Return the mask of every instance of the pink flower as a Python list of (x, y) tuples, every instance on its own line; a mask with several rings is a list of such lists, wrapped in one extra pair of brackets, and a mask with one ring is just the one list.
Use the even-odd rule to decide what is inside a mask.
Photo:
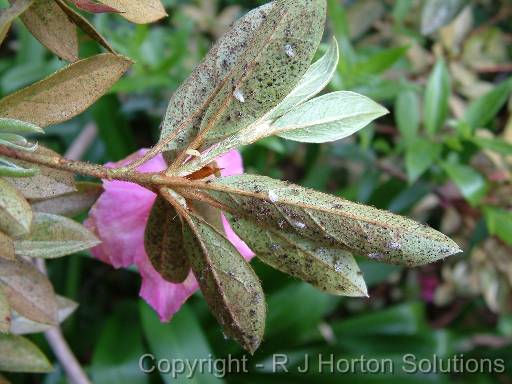
[[(153, 267), (144, 249), (144, 231), (152, 205), (156, 197), (154, 193), (137, 185), (120, 181), (110, 181), (104, 180), (103, 185), (105, 190), (91, 210), (85, 224), (93, 232), (102, 240), (101, 244), (92, 250), (93, 256), (117, 268), (125, 268), (136, 264), (142, 279), (142, 284), (139, 295), (157, 311), (162, 321), (169, 321), (191, 295), (199, 288), (192, 272), (183, 283), (179, 284), (170, 283), (163, 279)], [(223, 176), (235, 175), (243, 173), (242, 159), (238, 151), (232, 151), (216, 160)], [(226, 236), (246, 259), (249, 260), (255, 255), (248, 247), (233, 231), (224, 216), (222, 218)], [(165, 169), (166, 165), (161, 154), (138, 169), (142, 172), (157, 172)], [(126, 159), (114, 164), (108, 163), (108, 167), (121, 167), (144, 155), (148, 150), (142, 149)]]

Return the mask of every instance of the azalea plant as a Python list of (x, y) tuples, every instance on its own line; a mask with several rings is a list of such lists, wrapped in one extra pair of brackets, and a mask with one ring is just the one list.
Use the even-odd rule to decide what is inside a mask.
[[(381, 262), (413, 267), (430, 263), (461, 252), (456, 243), (442, 233), (410, 219), (276, 179), (244, 173), (238, 148), (272, 136), (305, 143), (324, 143), (346, 138), (387, 113), (386, 109), (365, 96), (347, 90), (318, 95), (331, 80), (339, 65), (338, 42), (331, 38), (323, 56), (313, 62), (323, 36), (326, 13), (326, 0), (277, 0), (252, 11), (239, 20), (224, 34), (173, 96), (161, 125), (160, 141), (150, 150), (141, 150), (124, 161), (103, 166), (68, 159), (24, 137), (31, 134), (43, 134), (43, 128), (69, 120), (92, 105), (130, 68), (131, 60), (115, 53), (102, 36), (64, 1), (17, 1), (1, 17), (0, 31), (6, 29), (14, 17), (20, 16), (31, 32), (60, 57), (72, 63), (51, 76), (0, 100), (0, 331), (0, 370), (41, 372), (49, 369), (43, 355), (21, 334), (44, 330), (57, 324), (72, 312), (75, 304), (55, 294), (39, 260), (53, 259), (91, 248), (93, 255), (117, 268), (135, 266), (142, 277), (141, 295), (159, 314), (167, 322), (198, 287), (226, 336), (234, 339), (245, 349), (254, 354), (264, 337), (266, 306), (262, 285), (248, 262), (253, 257), (328, 294), (356, 297), (368, 296), (365, 280), (353, 255), (362, 256)], [(114, 12), (134, 22), (150, 22), (165, 15), (163, 8), (138, 5), (121, 9), (124, 1), (73, 1), (79, 8), (95, 12)], [(78, 60), (78, 47), (60, 30), (78, 26), (111, 52)], [(89, 218), (83, 226), (69, 218), (90, 209)], [(103, 185), (74, 181), (77, 175), (103, 180)], [(59, 23), (38, 25), (41, 14), (53, 16)]]

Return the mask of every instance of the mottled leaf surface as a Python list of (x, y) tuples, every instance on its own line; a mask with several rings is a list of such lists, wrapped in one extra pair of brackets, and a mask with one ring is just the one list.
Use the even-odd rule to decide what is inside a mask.
[(438, 231), (409, 219), (389, 212), (351, 202), (337, 197), (262, 176), (242, 175), (219, 179), (205, 186), (205, 192), (225, 206), (227, 211), (238, 216), (242, 216), (259, 224), (293, 233), (320, 243), (334, 247), (340, 247), (354, 253), (389, 263), (411, 266), (421, 265), (441, 259), (460, 251), (459, 247), (450, 239)]
[(5, 333), (9, 332), (11, 321), (11, 309), (6, 296), (2, 285), (0, 285), (0, 333)]
[(99, 0), (99, 2), (108, 6), (118, 11), (121, 16), (134, 23), (144, 24), (154, 22), (168, 15), (167, 14), (160, 0), (147, 0), (143, 1), (123, 0)]
[(15, 237), (23, 236), (29, 233), (33, 214), (30, 206), (20, 192), (12, 186), (9, 182), (2, 178), (0, 178), (0, 230), (10, 236)]
[(182, 222), (180, 217), (174, 208), (162, 197), (157, 197), (151, 211), (145, 231), (145, 249), (154, 268), (165, 280), (175, 283), (183, 282), (187, 277), (190, 271), (190, 264), (184, 246), (183, 237)]
[(327, 247), (322, 244), (317, 244), (307, 239), (302, 238), (295, 234), (271, 227), (260, 226), (248, 220), (230, 215), (228, 217), (233, 229), (247, 244), (256, 254), (259, 259), (271, 266), (285, 273), (309, 283), (319, 289), (332, 294), (356, 297), (367, 296), (367, 289), (361, 272), (354, 258), (350, 252), (339, 248)]
[(65, 217), (50, 214), (35, 212), (30, 234), (26, 238), (15, 242), (15, 248), (16, 254), (28, 257), (56, 258), (68, 255), (89, 249), (101, 243), (90, 231), (80, 224), (75, 221)]
[(33, 264), (20, 259), (13, 261), (6, 260), (0, 258), (0, 282), (3, 286), (5, 293), (12, 308), (21, 315), (34, 321), (46, 324), (53, 325), (57, 324), (57, 305), (54, 290), (48, 278), (38, 270)]
[(55, 1), (41, 0), (35, 0), (29, 9), (21, 15), (22, 21), (32, 34), (44, 45), (59, 57), (69, 62), (73, 62), (79, 60), (78, 43), (78, 38), (75, 24), (73, 24)]
[(16, 0), (12, 2), (10, 7), (1, 11), (0, 14), (0, 31), (3, 35), (8, 30), (13, 20), (27, 10), (32, 4), (35, 0)]
[(187, 220), (188, 224), (184, 226), (184, 240), (193, 271), (198, 281), (206, 301), (227, 335), (233, 338), (248, 351), (252, 353), (257, 349), (263, 338), (266, 311), (263, 292), (258, 278), (250, 266), (227, 239), (213, 227), (197, 216), (189, 216)]
[(0, 258), (6, 259), (9, 260), (14, 260), (15, 258), (14, 245), (14, 241), (8, 236), (4, 233), (0, 231)]
[(0, 117), (9, 118), (30, 122), (42, 127), (66, 121), (79, 114), (86, 109), (100, 97), (106, 93), (110, 88), (126, 71), (132, 63), (128, 58), (107, 53), (90, 57), (74, 63), (57, 72), (49, 77), (10, 95), (0, 100)]
[(23, 337), (15, 335), (4, 335), (0, 334), (0, 371), (9, 372), (23, 372), (42, 373), (51, 372), (53, 369), (47, 358), (38, 348), (38, 347), (29, 340)]
[(32, 210), (35, 212), (39, 212), (70, 217), (74, 217), (88, 211), (104, 191), (101, 184), (89, 182), (77, 182), (75, 191), (53, 197), (31, 201)]

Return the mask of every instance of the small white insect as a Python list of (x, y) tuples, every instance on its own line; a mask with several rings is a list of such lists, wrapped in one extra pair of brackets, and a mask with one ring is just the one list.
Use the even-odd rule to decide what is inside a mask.
[(245, 97), (243, 93), (240, 89), (237, 88), (233, 93), (234, 98), (240, 102), (240, 103), (244, 103), (245, 101)]
[(306, 228), (306, 225), (305, 224), (301, 222), (296, 221), (293, 223), (293, 227), (294, 226), (297, 228), (302, 229)]
[(287, 56), (291, 58), (295, 57), (295, 52), (292, 45), (290, 44), (286, 44), (284, 49)]
[(274, 203), (278, 201), (278, 196), (275, 191), (271, 190), (268, 193), (268, 194), (270, 201)]
[(337, 261), (339, 262), (336, 262), (334, 268), (336, 272), (341, 272), (343, 271), (343, 267), (341, 263), (342, 262)]
[(388, 248), (394, 250), (399, 250), (401, 247), (400, 243), (393, 241), (391, 243), (390, 241), (387, 245)]

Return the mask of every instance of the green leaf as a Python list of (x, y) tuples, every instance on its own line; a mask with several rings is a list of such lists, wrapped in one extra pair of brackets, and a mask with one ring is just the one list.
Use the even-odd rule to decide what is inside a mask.
[[(0, 30), (2, 34), (6, 33), (14, 19), (24, 13), (32, 4), (35, 0), (14, 0), (9, 8), (3, 9), (0, 13)], [(0, 39), (0, 43), (1, 41), (4, 39)]]
[(326, 14), (326, 0), (278, 0), (265, 21), (239, 60), (205, 113), (198, 137), (194, 140), (205, 147), (218, 142), (246, 127), (278, 105), (295, 87), (309, 67), (320, 42), (323, 33)]
[(32, 211), (30, 206), (20, 192), (4, 179), (0, 177), (0, 230), (12, 237), (18, 237), (23, 236), (29, 233), (32, 220)]
[(193, 215), (186, 217), (188, 225), (184, 225), (184, 240), (188, 256), (195, 276), (208, 305), (222, 327), (226, 335), (234, 338), (243, 348), (253, 354), (263, 339), (265, 316), (266, 312), (264, 296), (259, 279), (250, 266), (243, 258), (232, 244), (217, 230), (201, 218)]
[(406, 147), (406, 155), (405, 162), (408, 179), (411, 184), (418, 180), (434, 163), (440, 155), (441, 151), (441, 147), (435, 143), (424, 139), (418, 138)]
[(201, 64), (196, 67), (192, 73), (181, 85), (170, 100), (165, 117), (162, 123), (160, 142), (177, 134), (175, 139), (166, 146), (166, 156), (167, 160), (173, 160), (177, 152), (186, 147), (197, 134), (205, 111), (236, 64), (254, 35), (264, 22), (275, 3), (269, 3), (247, 13), (244, 17), (235, 22), (232, 28), (224, 35), (219, 40), (209, 52)]
[(145, 0), (144, 2), (128, 0), (99, 0), (99, 2), (117, 10), (121, 16), (134, 23), (141, 24), (151, 23), (168, 16), (163, 5), (160, 0)]
[(283, 138), (300, 142), (319, 143), (335, 141), (349, 136), (363, 128), (376, 119), (388, 113), (386, 109), (365, 96), (345, 91), (340, 91), (327, 94), (311, 100), (293, 109), (280, 118), (271, 125), (270, 131)]
[(8, 333), (10, 328), (11, 320), (11, 309), (6, 296), (3, 288), (0, 284), (0, 333)]
[(293, 233), (319, 243), (343, 249), (388, 263), (412, 266), (421, 265), (432, 262), (459, 252), (459, 247), (449, 238), (433, 229), (403, 217), (371, 207), (358, 204), (333, 196), (262, 176), (248, 175), (241, 175), (219, 179), (211, 183), (196, 186), (221, 203), (225, 211), (269, 227)]
[(162, 197), (157, 197), (151, 211), (145, 231), (145, 249), (154, 268), (165, 280), (175, 283), (181, 283), (186, 279), (190, 271), (190, 264), (186, 254), (183, 241), (182, 223), (180, 217), (174, 208)]
[(90, 57), (74, 63), (57, 72), (49, 77), (10, 95), (0, 100), (0, 117), (15, 119), (33, 123), (42, 127), (64, 122), (81, 113), (108, 91), (113, 84), (125, 73), (132, 63), (128, 58), (107, 53)]
[[(17, 178), (7, 178), (23, 195), (26, 199), (46, 199), (65, 194), (71, 193), (76, 191), (74, 176), (72, 173), (40, 165), (35, 165), (29, 162), (20, 160), (10, 160), (20, 167), (27, 168), (33, 167), (38, 170), (37, 174), (31, 177)], [(55, 152), (39, 145), (35, 152), (37, 154), (58, 158), (62, 157)]]
[(460, 164), (443, 163), (443, 168), (449, 177), (457, 186), (465, 198), (472, 204), (477, 204), (486, 193), (487, 189), (486, 182), (482, 175), (469, 166)]
[(408, 50), (410, 46), (405, 46), (401, 47), (395, 47), (381, 50), (375, 54), (371, 55), (355, 65), (353, 73), (354, 76), (364, 76), (380, 74), (390, 68), (402, 58)]
[(28, 257), (37, 257), (50, 259), (64, 256), (89, 249), (101, 243), (90, 231), (80, 224), (68, 218), (50, 214), (35, 212), (31, 231), (28, 237), (15, 242), (15, 246), (16, 254)]
[(0, 258), (6, 259), (9, 260), (14, 260), (15, 258), (14, 245), (14, 241), (8, 236), (4, 233), (0, 231)]
[(0, 157), (0, 177), (14, 178), (19, 177), (32, 177), (38, 174), (38, 170), (35, 168), (29, 168), (29, 169), (21, 167), (14, 163), (1, 156)]
[(427, 35), (431, 34), (435, 32), (452, 21), (459, 13), (463, 9), (467, 2), (467, 0), (426, 0), (423, 7), (421, 19), (421, 28), (422, 34)]
[(21, 19), (32, 35), (55, 54), (66, 61), (73, 62), (79, 59), (78, 46), (78, 39), (76, 27), (70, 20), (55, 1), (41, 0), (35, 0), (29, 9), (21, 15)]
[(483, 149), (487, 149), (503, 155), (512, 155), (512, 144), (508, 143), (505, 139), (495, 138), (479, 137), (475, 137), (470, 140)]
[(410, 143), (416, 139), (420, 123), (420, 108), (417, 94), (411, 90), (401, 91), (396, 100), (395, 107), (395, 120), (402, 137), (406, 143)]
[[(149, 345), (151, 351), (154, 355), (156, 360), (169, 358), (169, 356), (178, 356), (182, 359), (190, 361), (197, 361), (211, 358), (213, 354), (207, 339), (195, 313), (191, 311), (190, 306), (186, 304), (175, 314), (172, 320), (169, 324), (165, 324), (161, 323), (156, 314), (147, 304), (141, 301), (139, 306), (142, 320), (143, 330)], [(168, 375), (161, 373), (162, 380), (167, 384), (219, 384), (224, 382), (210, 373), (205, 371), (198, 371), (190, 379), (176, 371), (171, 370)], [(174, 374), (177, 378), (172, 378)], [(151, 365), (155, 362), (150, 361)]]
[(4, 133), (0, 133), (0, 144), (13, 149), (23, 151), (34, 152), (37, 148), (37, 144), (29, 143), (27, 139), (22, 136), (14, 134)]
[(281, 116), (293, 108), (312, 98), (326, 87), (332, 79), (338, 65), (339, 59), (339, 48), (336, 38), (333, 37), (332, 41), (327, 51), (322, 58), (312, 64), (294, 89), (286, 96), (282, 102), (269, 112), (268, 118), (272, 120)]
[(485, 209), (485, 218), (488, 230), (493, 235), (498, 237), (511, 247), (512, 245), (512, 212), (499, 208), (490, 207)]
[(424, 108), (424, 121), (427, 132), (432, 136), (436, 133), (443, 127), (448, 113), (448, 105), (450, 93), (450, 77), (443, 59), (438, 59), (438, 60), (428, 80), (425, 93)]
[(12, 308), (21, 315), (36, 322), (52, 325), (57, 325), (57, 305), (54, 290), (48, 278), (38, 270), (32, 263), (19, 259), (12, 261), (0, 258), (0, 284), (3, 285), (4, 291)]
[(0, 334), (0, 371), (9, 372), (20, 372), (43, 373), (54, 371), (52, 367), (45, 355), (37, 348), (37, 346), (27, 339), (23, 337), (14, 335), (4, 335)]
[(104, 190), (101, 184), (89, 182), (78, 182), (76, 185), (76, 192), (71, 192), (56, 196), (40, 200), (31, 201), (32, 210), (35, 212), (47, 213), (61, 216), (74, 217), (86, 212), (87, 212), (100, 196)]
[(29, 134), (36, 133), (41, 134), (45, 132), (38, 126), (31, 123), (26, 122), (13, 119), (0, 118), (0, 132), (4, 133), (25, 134)]
[(245, 219), (238, 219), (232, 216), (228, 215), (232, 227), (239, 237), (243, 239), (262, 261), (275, 268), (294, 277), (306, 281), (318, 289), (332, 294), (356, 297), (367, 296), (367, 290), (364, 280), (355, 260), (350, 252), (337, 248), (325, 247), (291, 233), (286, 232), (270, 227), (259, 226)]
[[(32, 334), (45, 332), (54, 326), (36, 322), (14, 313), (12, 319), (10, 329), (10, 333), (20, 335)], [(58, 307), (57, 312), (58, 323), (61, 324), (77, 309), (78, 305), (76, 302), (61, 296), (56, 297)]]
[(507, 101), (512, 88), (512, 80), (507, 80), (502, 83), (486, 94), (471, 103), (465, 113), (463, 119), (469, 126), (472, 130), (483, 127), (495, 118), (497, 114)]

